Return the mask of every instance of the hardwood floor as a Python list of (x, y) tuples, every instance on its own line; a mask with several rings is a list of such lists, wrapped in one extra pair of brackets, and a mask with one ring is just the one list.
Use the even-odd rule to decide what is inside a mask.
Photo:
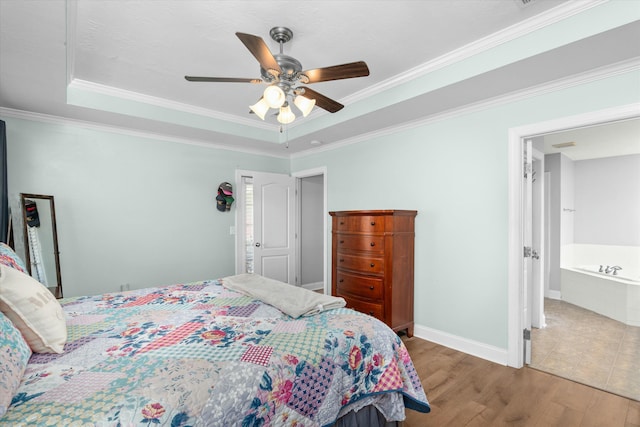
[(521, 426), (598, 427), (640, 427), (640, 402), (609, 393), (539, 371), (528, 367), (516, 369), (500, 365), (417, 338), (402, 337), (411, 356), (424, 387), (431, 406), (431, 413), (423, 414), (409, 409), (403, 427)]

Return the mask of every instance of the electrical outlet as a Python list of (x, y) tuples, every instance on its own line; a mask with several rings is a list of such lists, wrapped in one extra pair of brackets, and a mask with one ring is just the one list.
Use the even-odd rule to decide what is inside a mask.
[(229, 227), (229, 234), (231, 235), (235, 235), (236, 231), (236, 229), (234, 225), (233, 225)]

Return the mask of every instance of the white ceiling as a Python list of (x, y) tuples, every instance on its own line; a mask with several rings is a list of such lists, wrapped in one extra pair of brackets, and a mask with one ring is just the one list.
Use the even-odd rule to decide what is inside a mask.
[[(640, 119), (632, 119), (608, 123), (544, 135), (544, 152), (548, 154), (561, 152), (574, 161), (634, 154), (640, 154)], [(575, 145), (557, 148), (553, 145), (575, 143)]]
[[(199, 1), (189, 0), (67, 1), (62, 0), (0, 1), (0, 107), (6, 112), (23, 111), (159, 135), (182, 141), (285, 156), (319, 147), (310, 143), (320, 141), (323, 148), (360, 135), (368, 135), (443, 112), (640, 56), (640, 44), (628, 42), (640, 38), (640, 22), (632, 23), (501, 67), (437, 90), (428, 90), (374, 108), (376, 94), (423, 77), (437, 62), (519, 28), (553, 20), (554, 15), (600, 3), (600, 0), (534, 0), (524, 7), (519, 0), (336, 1)], [(291, 27), (294, 39), (284, 45), (284, 52), (300, 61), (304, 70), (364, 60), (372, 73), (367, 77), (313, 84), (313, 89), (346, 105), (343, 110), (332, 115), (318, 108), (307, 118), (299, 118), (282, 133), (272, 115), (264, 123), (247, 108), (261, 96), (262, 87), (244, 83), (188, 83), (183, 75), (260, 78), (258, 63), (235, 35), (235, 31), (261, 36), (274, 54), (279, 47), (268, 35), (273, 26)]]

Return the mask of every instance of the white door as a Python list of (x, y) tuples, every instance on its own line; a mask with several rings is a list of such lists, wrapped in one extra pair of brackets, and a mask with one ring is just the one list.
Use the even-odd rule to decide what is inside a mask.
[[(296, 284), (295, 247), (295, 179), (287, 175), (259, 172), (245, 172), (240, 173), (242, 193), (239, 205), (244, 215), (239, 215), (238, 219), (241, 226), (238, 238), (238, 250), (244, 252), (240, 257), (240, 272), (248, 271), (287, 283)], [(248, 200), (247, 193), (251, 194), (253, 200)]]
[(523, 312), (524, 356), (524, 364), (531, 364), (531, 344), (530, 333), (532, 325), (532, 305), (533, 289), (532, 285), (533, 281), (533, 264), (534, 254), (532, 246), (533, 235), (532, 230), (532, 185), (533, 181), (532, 148), (532, 140), (524, 140), (522, 146), (522, 158), (524, 162), (524, 174), (522, 194), (523, 194), (523, 254), (524, 258), (523, 267)]
[(545, 226), (545, 205), (544, 201), (545, 187), (544, 158), (544, 154), (534, 149), (532, 163), (533, 168), (532, 177), (532, 256), (532, 292), (531, 307), (532, 327), (537, 328), (544, 328), (546, 324), (544, 313), (545, 269)]
[(523, 267), (523, 306), (524, 364), (530, 364), (532, 347), (531, 334), (532, 327), (541, 328), (545, 327), (544, 306), (544, 261), (540, 256), (541, 250), (544, 246), (544, 154), (533, 149), (531, 140), (525, 139), (522, 145), (522, 157), (524, 165), (524, 172), (522, 193), (523, 197), (523, 254), (524, 258)]

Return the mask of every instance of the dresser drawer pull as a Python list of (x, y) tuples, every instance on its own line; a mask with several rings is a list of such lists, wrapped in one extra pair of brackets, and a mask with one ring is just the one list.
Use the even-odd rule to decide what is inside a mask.
[(370, 265), (372, 268), (376, 266), (374, 265), (376, 264), (372, 263)]
[(374, 311), (369, 311), (369, 315), (372, 316), (374, 316)]
[(369, 288), (370, 290), (374, 290), (376, 288), (374, 286), (370, 286)]
[(344, 282), (344, 279), (339, 279), (339, 282), (342, 283)]
[(371, 221), (370, 225), (371, 223), (371, 226), (375, 226), (376, 222), (375, 224), (375, 221)]
[(340, 225), (344, 225), (346, 223), (344, 221), (340, 221)]
[(339, 262), (344, 262), (344, 259), (340, 259)]
[(372, 247), (376, 246), (375, 245), (375, 242), (371, 242), (370, 245)]
[(344, 243), (344, 240), (340, 240), (339, 243), (342, 244)]

